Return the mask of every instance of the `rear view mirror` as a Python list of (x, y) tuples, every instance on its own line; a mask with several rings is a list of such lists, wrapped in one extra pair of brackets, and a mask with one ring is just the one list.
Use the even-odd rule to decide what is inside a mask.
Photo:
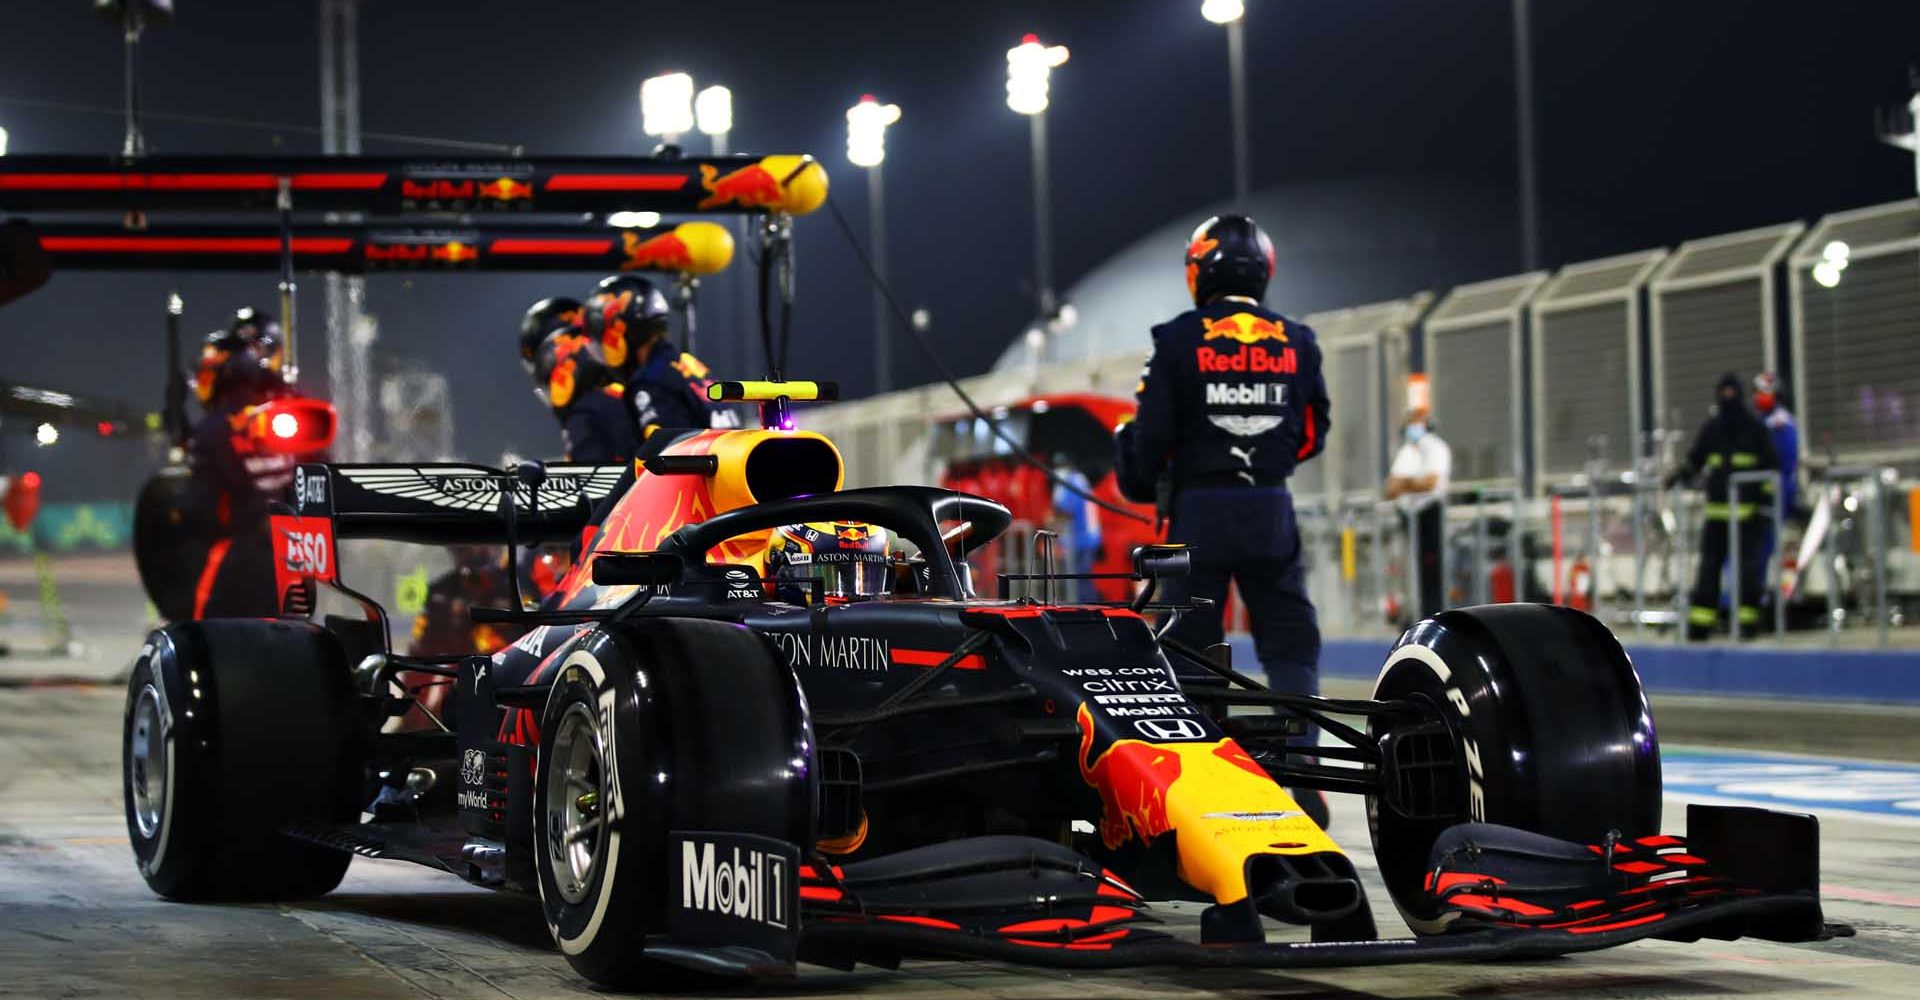
[(50, 270), (47, 258), (34, 231), (22, 220), (11, 220), (0, 226), (0, 306), (24, 296), (38, 288), (48, 280)]
[(1141, 579), (1153, 580), (1184, 577), (1190, 573), (1190, 551), (1185, 545), (1173, 544), (1144, 545), (1135, 550), (1133, 560), (1134, 574)]

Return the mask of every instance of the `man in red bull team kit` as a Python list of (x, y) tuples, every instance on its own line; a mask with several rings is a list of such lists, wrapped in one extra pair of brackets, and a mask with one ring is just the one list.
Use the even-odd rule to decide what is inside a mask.
[(274, 316), (253, 308), (241, 308), (228, 328), (211, 333), (204, 344), (194, 386), (205, 413), (191, 430), (187, 449), (195, 522), (190, 529), (208, 540), (209, 550), (195, 593), (194, 617), (269, 616), (279, 612), (267, 518), (269, 501), (279, 497), (291, 483), (295, 466), (306, 457), (264, 448), (245, 425), (248, 408), (290, 392), (281, 374), (284, 345)]
[(715, 412), (706, 398), (709, 368), (689, 352), (682, 351), (667, 338), (670, 308), (665, 294), (648, 279), (624, 273), (603, 279), (584, 305), (581, 329), (598, 343), (617, 381), (621, 383), (640, 438), (644, 440), (654, 427), (699, 428), (715, 427)]
[(573, 329), (558, 329), (548, 335), (536, 350), (533, 375), (537, 394), (544, 398), (560, 422), (567, 461), (596, 464), (614, 464), (632, 461), (638, 450), (639, 438), (624, 401), (625, 389), (614, 378), (597, 342)]
[(579, 330), (582, 303), (569, 298), (546, 298), (532, 305), (523, 320), (520, 339), (521, 361), (535, 384), (535, 394), (548, 405), (561, 425), (565, 458), (571, 461), (599, 464), (613, 464), (632, 460), (638, 447), (638, 435), (624, 403), (625, 387), (617, 382), (600, 346)]
[[(1152, 329), (1153, 344), (1137, 391), (1138, 415), (1118, 434), (1116, 460), (1122, 492), (1137, 502), (1158, 501), (1170, 521), (1168, 539), (1192, 547), (1192, 574), (1169, 595), (1210, 599), (1212, 606), (1184, 615), (1168, 635), (1198, 649), (1223, 640), (1222, 617), (1230, 581), (1237, 583), (1252, 626), (1255, 649), (1273, 689), (1300, 694), (1318, 694), (1319, 633), (1314, 608), (1304, 588), (1300, 536), (1286, 480), (1297, 465), (1323, 450), (1329, 428), (1329, 404), (1316, 337), (1308, 327), (1261, 306), (1275, 264), (1269, 238), (1246, 216), (1211, 218), (1194, 232), (1186, 253), (1186, 277), (1196, 307)], [(1323, 827), (1327, 808), (1320, 792), (1300, 791), (1295, 796)]]

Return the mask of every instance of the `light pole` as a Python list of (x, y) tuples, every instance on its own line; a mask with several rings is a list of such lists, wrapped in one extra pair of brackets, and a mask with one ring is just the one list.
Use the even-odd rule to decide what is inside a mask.
[(1053, 314), (1055, 306), (1051, 260), (1052, 238), (1050, 215), (1050, 188), (1047, 169), (1046, 111), (1049, 106), (1050, 72), (1067, 61), (1070, 53), (1064, 45), (1045, 46), (1035, 34), (1026, 34), (1018, 45), (1008, 51), (1007, 103), (1010, 109), (1029, 118), (1034, 191), (1035, 267), (1038, 319), (1043, 322)]
[(1529, 272), (1540, 268), (1541, 248), (1538, 209), (1538, 172), (1535, 139), (1533, 81), (1529, 0), (1512, 0), (1515, 55), (1519, 189), (1523, 267)]
[(1250, 191), (1250, 151), (1248, 129), (1243, 0), (1202, 0), (1201, 13), (1208, 21), (1225, 26), (1227, 35), (1234, 159), (1234, 190), (1236, 207), (1245, 211)]
[(901, 118), (901, 110), (896, 104), (881, 105), (873, 94), (865, 94), (846, 114), (848, 124), (847, 155), (850, 162), (867, 170), (869, 186), (870, 250), (877, 279), (873, 293), (875, 393), (889, 392), (892, 385), (892, 370), (888, 303), (882, 289), (886, 276), (886, 256), (882, 165), (885, 155), (884, 142), (886, 129)]
[(642, 82), (639, 93), (642, 115), (643, 133), (652, 136), (659, 136), (664, 144), (677, 144), (680, 135), (693, 130), (696, 124), (693, 106), (694, 84), (691, 76), (681, 71), (650, 77)]
[[(730, 133), (733, 123), (733, 103), (730, 89), (720, 85), (712, 85), (698, 91), (692, 102), (697, 130), (709, 137), (711, 153), (715, 156), (728, 155)], [(695, 318), (693, 294), (699, 280), (691, 276), (683, 276), (680, 282), (680, 291), (684, 307), (687, 349), (693, 350)], [(750, 314), (750, 308), (747, 304), (752, 285), (743, 276), (735, 280), (742, 318)], [(722, 222), (735, 236), (736, 240), (743, 241), (747, 233), (737, 220), (727, 218)], [(710, 361), (719, 362), (716, 355)]]

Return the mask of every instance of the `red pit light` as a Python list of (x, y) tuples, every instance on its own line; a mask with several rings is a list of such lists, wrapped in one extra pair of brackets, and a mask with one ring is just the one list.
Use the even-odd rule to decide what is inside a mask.
[(35, 471), (29, 471), (20, 476), (21, 484), (28, 489), (36, 489), (40, 487), (41, 483), (41, 476)]
[(109, 436), (114, 432), (113, 424), (109, 421), (100, 421), (97, 425), (97, 430), (100, 436), (104, 437)]
[(262, 404), (251, 411), (249, 426), (251, 435), (261, 446), (274, 451), (300, 454), (322, 451), (331, 445), (335, 434), (336, 414), (334, 407), (325, 401), (305, 398), (285, 398)]

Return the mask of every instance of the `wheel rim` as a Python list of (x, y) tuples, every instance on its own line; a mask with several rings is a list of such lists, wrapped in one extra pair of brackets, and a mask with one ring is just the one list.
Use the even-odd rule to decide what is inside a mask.
[(155, 837), (162, 823), (167, 796), (169, 736), (164, 725), (164, 712), (159, 691), (149, 682), (138, 694), (132, 715), (129, 782), (131, 790), (135, 823), (142, 837)]
[(603, 764), (603, 739), (591, 707), (575, 703), (565, 711), (553, 735), (543, 795), (548, 857), (554, 880), (563, 898), (571, 905), (584, 902), (605, 855), (606, 833), (602, 806), (607, 800)]

